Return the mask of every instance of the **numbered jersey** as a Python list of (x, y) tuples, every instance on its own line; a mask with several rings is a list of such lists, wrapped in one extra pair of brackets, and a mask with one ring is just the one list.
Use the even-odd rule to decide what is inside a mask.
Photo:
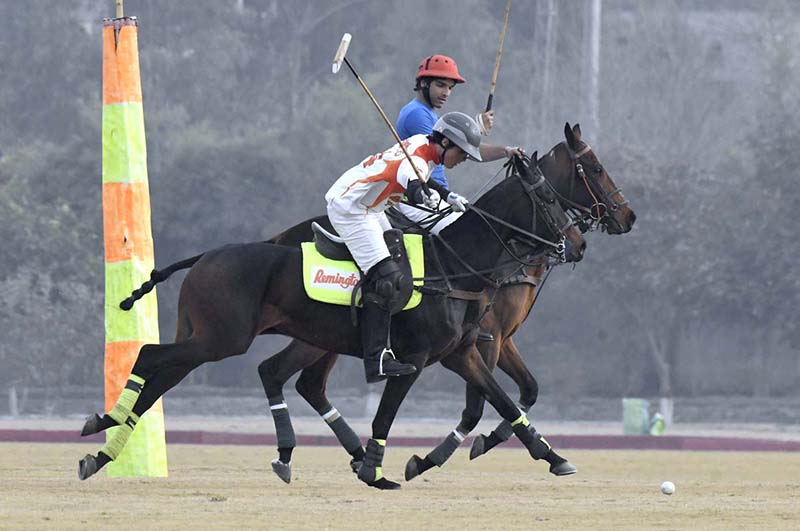
[[(417, 175), (399, 145), (396, 144), (383, 152), (369, 157), (343, 174), (331, 187), (324, 197), (328, 203), (334, 202), (340, 207), (354, 213), (367, 211), (372, 212), (382, 212), (400, 201), (410, 180), (417, 179)], [(435, 145), (430, 143), (426, 135), (419, 134), (408, 138), (402, 142), (423, 179), (427, 181), (432, 171), (440, 161)]]

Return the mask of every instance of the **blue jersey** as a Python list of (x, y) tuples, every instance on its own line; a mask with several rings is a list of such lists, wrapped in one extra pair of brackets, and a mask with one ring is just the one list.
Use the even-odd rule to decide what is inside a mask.
[[(427, 135), (431, 133), (434, 125), (439, 117), (433, 110), (424, 103), (415, 98), (403, 107), (400, 112), (397, 119), (396, 129), (402, 141), (403, 140), (416, 134), (423, 134)], [(436, 166), (430, 177), (440, 184), (449, 189), (443, 166), (441, 164)]]

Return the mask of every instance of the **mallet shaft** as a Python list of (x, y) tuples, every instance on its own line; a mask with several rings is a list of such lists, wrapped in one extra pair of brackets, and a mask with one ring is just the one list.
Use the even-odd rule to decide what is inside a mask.
[(486, 111), (492, 110), (493, 96), (495, 90), (496, 82), (499, 70), (503, 47), (510, 9), (511, 0), (507, 0), (505, 10), (502, 27), (500, 34), (498, 51), (497, 51), (495, 64), (491, 81), (490, 89), (486, 107)]
[(426, 195), (430, 195), (430, 191), (427, 183), (422, 177), (417, 166), (413, 162), (410, 155), (403, 144), (396, 130), (369, 89), (359, 75), (352, 66), (346, 56), (343, 56), (343, 60), (355, 77), (361, 86), (376, 108), (398, 144), (414, 170), (421, 185)]

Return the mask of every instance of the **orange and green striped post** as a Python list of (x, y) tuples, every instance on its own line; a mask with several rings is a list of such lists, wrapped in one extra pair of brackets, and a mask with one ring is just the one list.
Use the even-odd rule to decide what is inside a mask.
[[(113, 408), (127, 382), (140, 348), (146, 343), (159, 343), (157, 299), (153, 294), (140, 300), (130, 311), (122, 311), (117, 305), (145, 280), (154, 266), (154, 261), (143, 111), (138, 52), (138, 23), (135, 16), (103, 20), (102, 194), (105, 260), (105, 397), (106, 412)], [(121, 453), (106, 467), (110, 476), (167, 476), (165, 432), (162, 403), (160, 399), (139, 421)], [(111, 440), (120, 426), (107, 430), (107, 441)]]

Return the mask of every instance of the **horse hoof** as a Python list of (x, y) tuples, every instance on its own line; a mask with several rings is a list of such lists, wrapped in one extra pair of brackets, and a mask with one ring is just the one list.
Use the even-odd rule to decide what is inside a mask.
[(357, 460), (354, 458), (355, 459), (351, 459), (350, 464), (351, 469), (353, 473), (357, 474), (363, 463), (363, 460)]
[(87, 454), (83, 459), (79, 461), (79, 468), (78, 475), (80, 480), (85, 480), (92, 476), (98, 471), (98, 467), (97, 462), (95, 457), (89, 454)]
[(383, 477), (375, 481), (366, 484), (370, 486), (376, 488), (380, 490), (396, 490), (401, 488), (401, 485), (399, 483), (391, 481)]
[(284, 463), (277, 458), (271, 462), (273, 472), (283, 481), (288, 484), (291, 482), (291, 463)]
[(550, 470), (551, 473), (557, 476), (565, 476), (574, 474), (577, 472), (577, 468), (567, 461), (563, 461), (562, 463), (551, 465)]
[(407, 463), (405, 468), (405, 472), (404, 476), (406, 481), (409, 481), (416, 477), (420, 475), (420, 466), (423, 461), (424, 460), (415, 454), (411, 457)]
[(100, 428), (101, 417), (95, 413), (87, 417), (84, 425), (80, 434), (82, 437), (90, 435), (97, 433), (102, 430)]
[(473, 460), (485, 453), (485, 441), (486, 437), (482, 434), (475, 437), (470, 452), (469, 459)]

